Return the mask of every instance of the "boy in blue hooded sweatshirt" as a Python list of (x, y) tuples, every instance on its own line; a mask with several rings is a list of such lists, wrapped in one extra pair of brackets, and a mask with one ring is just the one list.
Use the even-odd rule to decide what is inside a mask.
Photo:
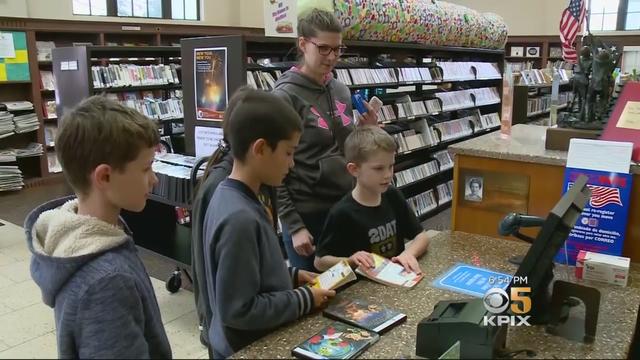
[(159, 137), (154, 124), (141, 113), (101, 96), (95, 96), (85, 100), (64, 117), (56, 142), (56, 150), (66, 178), (77, 195), (48, 202), (33, 210), (24, 222), (28, 245), (32, 253), (31, 275), (41, 289), (44, 303), (54, 308), (58, 351), (59, 358), (171, 358), (172, 353), (163, 325), (159, 308), (150, 279), (139, 257), (129, 230), (119, 217), (121, 209), (141, 211), (157, 179), (151, 167)]

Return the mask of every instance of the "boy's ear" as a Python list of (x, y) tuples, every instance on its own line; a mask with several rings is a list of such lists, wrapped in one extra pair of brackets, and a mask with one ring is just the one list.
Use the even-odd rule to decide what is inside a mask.
[(92, 186), (96, 186), (98, 188), (102, 188), (110, 182), (110, 176), (111, 178), (112, 169), (110, 165), (104, 164), (99, 164), (94, 170), (91, 175), (92, 179)]
[(268, 145), (265, 139), (261, 138), (259, 139), (258, 139), (252, 144), (250, 149), (253, 155), (257, 156), (261, 156), (265, 154), (266, 149)]
[(346, 167), (347, 167), (348, 172), (353, 176), (356, 177), (359, 170), (359, 168), (357, 164), (352, 162), (348, 162)]

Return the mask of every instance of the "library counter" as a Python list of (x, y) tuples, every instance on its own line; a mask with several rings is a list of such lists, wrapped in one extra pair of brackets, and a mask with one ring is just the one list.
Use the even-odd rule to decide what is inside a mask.
[[(358, 299), (390, 307), (406, 314), (408, 318), (406, 322), (397, 326), (381, 336), (380, 340), (362, 354), (360, 358), (415, 358), (417, 324), (429, 315), (437, 301), (470, 298), (465, 295), (431, 287), (433, 280), (457, 263), (465, 263), (501, 272), (513, 274), (517, 267), (507, 262), (510, 256), (526, 253), (529, 244), (458, 232), (442, 232), (433, 238), (428, 253), (419, 260), (426, 277), (416, 287), (410, 290), (386, 286), (363, 279), (338, 293), (339, 297)], [(536, 358), (624, 358), (633, 333), (640, 298), (640, 284), (632, 281), (640, 275), (640, 267), (633, 263), (630, 272), (632, 280), (628, 287), (591, 283), (600, 290), (602, 295), (599, 319), (595, 343), (587, 345), (547, 334), (542, 326), (524, 327), (509, 327), (507, 339), (508, 350), (530, 349), (537, 352)], [(292, 349), (333, 321), (317, 313), (277, 330), (235, 354), (232, 358), (290, 358)], [(566, 279), (565, 271), (556, 270), (556, 279)]]
[[(545, 217), (563, 193), (564, 176), (567, 157), (567, 151), (545, 150), (546, 126), (518, 124), (513, 126), (511, 138), (507, 140), (501, 139), (498, 131), (450, 146), (449, 151), (455, 155), (453, 200), (452, 205), (452, 230), (497, 237), (498, 224), (506, 214), (513, 212)], [(623, 256), (630, 257), (633, 262), (640, 262), (640, 213), (640, 165), (632, 163), (630, 171), (633, 175), (628, 221), (623, 251)], [(479, 179), (480, 185), (479, 196), (471, 197), (471, 179)], [(522, 229), (524, 234), (535, 237), (538, 229)]]

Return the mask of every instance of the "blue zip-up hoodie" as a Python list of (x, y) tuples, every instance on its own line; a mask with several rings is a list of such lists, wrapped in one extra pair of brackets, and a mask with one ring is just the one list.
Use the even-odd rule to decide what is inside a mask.
[(46, 203), (33, 210), (24, 222), (28, 246), (32, 253), (31, 264), (31, 277), (41, 289), (44, 303), (54, 309), (58, 351), (59, 358), (171, 358), (172, 354), (162, 321), (160, 311), (150, 279), (139, 257), (132, 238), (124, 222), (121, 229), (91, 216), (77, 215), (77, 201), (73, 196)]

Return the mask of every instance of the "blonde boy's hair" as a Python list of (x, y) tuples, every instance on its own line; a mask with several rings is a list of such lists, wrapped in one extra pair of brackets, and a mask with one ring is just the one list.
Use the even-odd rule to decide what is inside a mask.
[(355, 129), (347, 138), (345, 142), (345, 155), (347, 162), (351, 162), (356, 164), (360, 164), (367, 161), (372, 155), (379, 151), (383, 151), (389, 153), (395, 153), (397, 146), (392, 136), (379, 127), (375, 126), (363, 126)]
[(98, 165), (107, 164), (119, 171), (123, 171), (128, 163), (136, 159), (142, 150), (156, 146), (160, 140), (156, 125), (147, 117), (135, 110), (103, 96), (93, 96), (84, 100), (63, 117), (62, 124), (55, 142), (57, 155), (67, 180), (76, 193), (86, 195), (90, 190), (91, 185), (89, 175)]

